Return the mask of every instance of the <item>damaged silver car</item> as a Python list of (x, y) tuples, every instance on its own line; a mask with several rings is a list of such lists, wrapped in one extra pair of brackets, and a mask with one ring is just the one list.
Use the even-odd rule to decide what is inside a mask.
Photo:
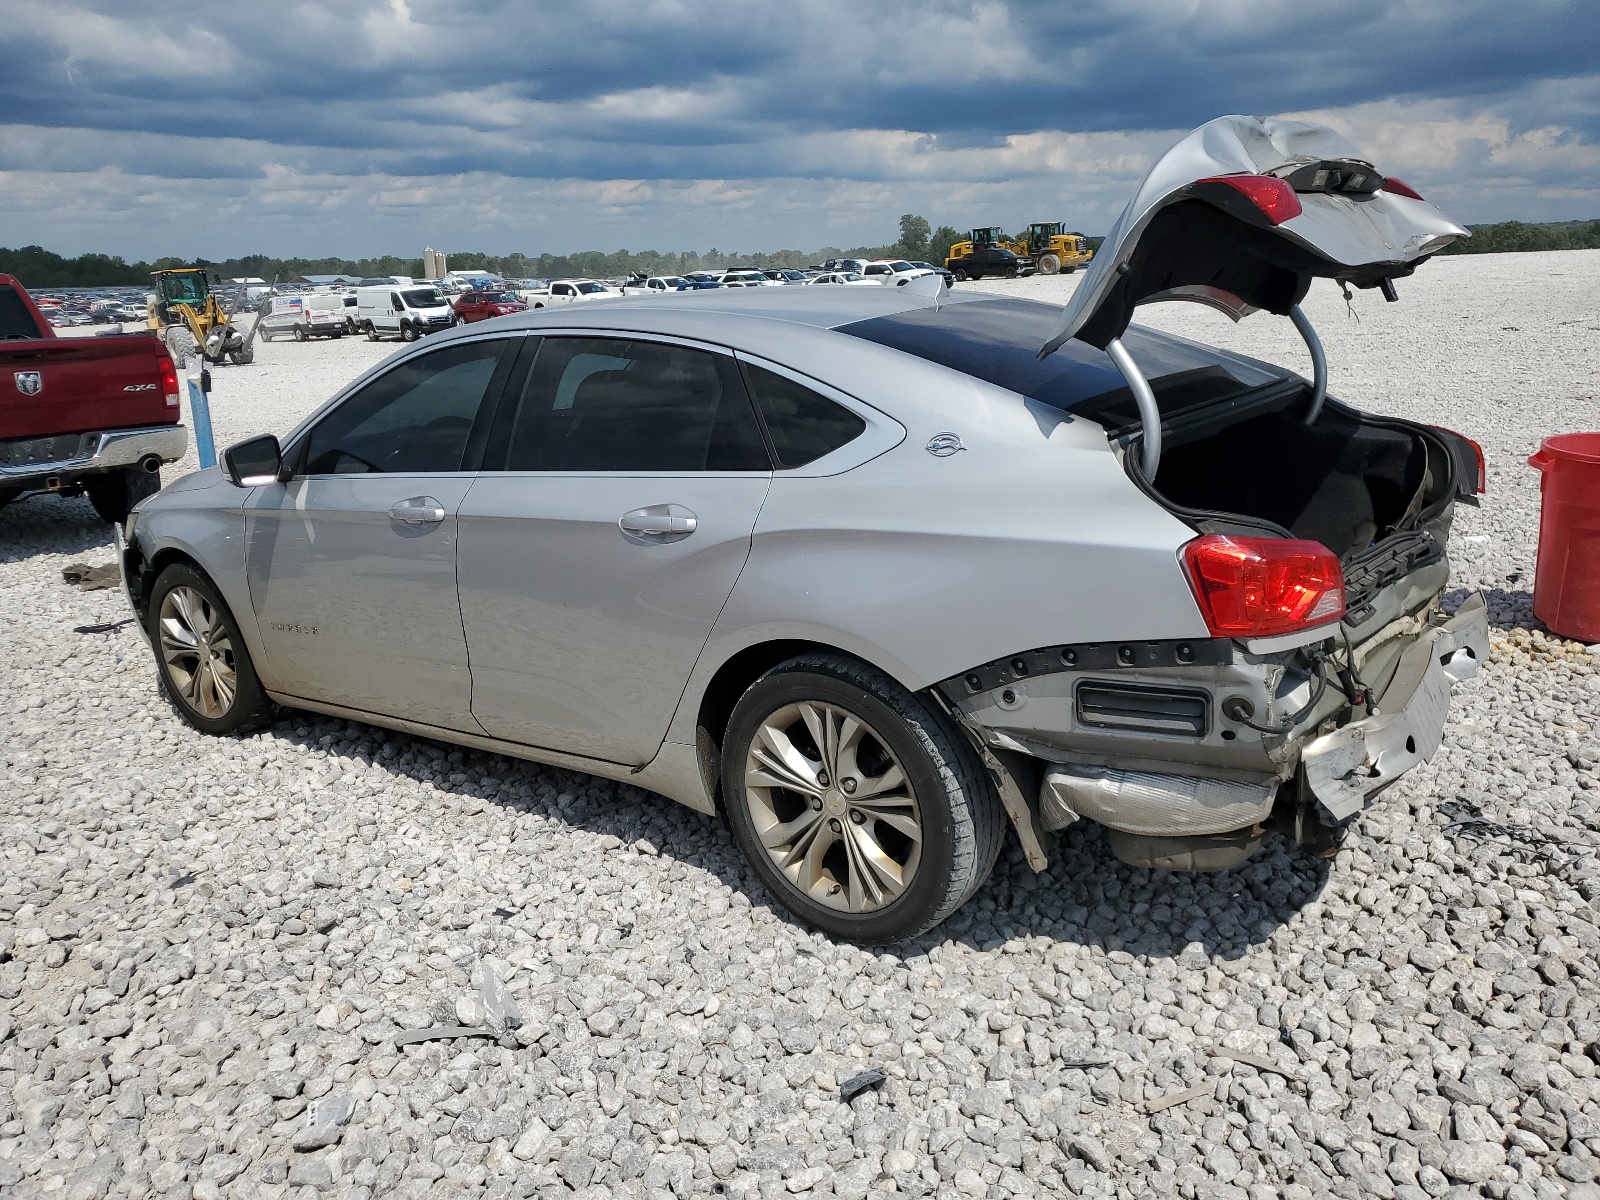
[[(968, 899), (988, 876), (1009, 826), (1036, 870), (1047, 866), (1047, 833), (1087, 819), (1107, 828), (1114, 853), (1143, 868), (1224, 869), (1244, 861), (1274, 828), (1325, 853), (1365, 804), (1439, 745), (1452, 687), (1487, 656), (1482, 600), (1444, 608), (1452, 511), (1483, 489), (1482, 456), (1460, 434), (1363, 413), (1326, 395), (1326, 359), (1298, 304), (1316, 277), (1384, 291), (1466, 231), (1321, 126), (1228, 116), (1189, 135), (1154, 167), (1066, 307), (943, 290), (936, 276), (901, 289), (744, 289), (513, 316), (402, 348), (284, 436), (252, 439), (138, 507), (121, 535), (124, 578), (171, 703), (198, 729), (230, 734), (286, 705), (623, 780), (724, 818), (759, 878), (788, 909), (829, 933), (865, 942), (894, 942), (934, 926)], [(1178, 299), (1292, 319), (1312, 349), (1313, 377), (1130, 325), (1138, 304)]]

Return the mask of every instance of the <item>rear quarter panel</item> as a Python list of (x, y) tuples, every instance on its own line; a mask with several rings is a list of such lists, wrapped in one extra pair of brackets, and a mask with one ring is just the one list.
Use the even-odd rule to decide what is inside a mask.
[[(670, 738), (692, 742), (694, 708), (715, 670), (739, 650), (768, 640), (795, 638), (827, 643), (875, 663), (913, 691), (1017, 651), (1063, 642), (1209, 637), (1179, 564), (1179, 549), (1196, 534), (1133, 486), (1099, 426), (907, 355), (830, 334), (835, 343), (813, 375), (895, 417), (908, 431), (902, 443), (868, 463), (829, 478), (779, 471), (755, 529), (751, 557), (709, 639)], [(965, 449), (942, 459), (927, 452), (929, 439), (946, 431), (959, 435)], [(765, 355), (785, 362), (773, 346)]]

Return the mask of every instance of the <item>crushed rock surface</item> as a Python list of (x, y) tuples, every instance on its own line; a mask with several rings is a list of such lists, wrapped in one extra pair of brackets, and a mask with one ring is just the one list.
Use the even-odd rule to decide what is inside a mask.
[[(1152, 874), (1118, 864), (1092, 828), (1058, 838), (1048, 872), (1035, 877), (1012, 850), (973, 901), (941, 929), (890, 954), (837, 944), (794, 925), (760, 890), (719, 823), (631, 787), (316, 716), (292, 714), (246, 740), (215, 740), (189, 730), (156, 695), (150, 655), (134, 630), (75, 636), (72, 627), (123, 617), (121, 594), (65, 587), (62, 566), (110, 559), (109, 538), (84, 501), (35, 497), (0, 512), (0, 1196), (255, 1198), (344, 1196), (1131, 1197), (1597, 1197), (1600, 1162), (1598, 657), (1542, 628), (1530, 614), (1539, 484), (1524, 461), (1547, 433), (1600, 427), (1600, 251), (1440, 259), (1401, 285), (1400, 305), (1359, 292), (1351, 319), (1336, 289), (1319, 282), (1306, 305), (1328, 345), (1334, 393), (1364, 407), (1454, 427), (1481, 441), (1489, 459), (1489, 495), (1457, 517), (1454, 588), (1483, 587), (1491, 602), (1493, 659), (1456, 694), (1443, 749), (1374, 802), (1334, 860), (1309, 861), (1276, 844), (1242, 869), (1208, 877)], [(391, 347), (348, 341), (261, 345), (255, 367), (216, 371), (218, 441), (287, 428)], [(1148, 322), (1309, 369), (1288, 323), (1156, 306)], [(1075, 277), (978, 285), (1059, 300)], [(873, 1067), (887, 1079), (844, 1104), (839, 1085)], [(446, 1027), (478, 1032), (396, 1046), (403, 1033)]]

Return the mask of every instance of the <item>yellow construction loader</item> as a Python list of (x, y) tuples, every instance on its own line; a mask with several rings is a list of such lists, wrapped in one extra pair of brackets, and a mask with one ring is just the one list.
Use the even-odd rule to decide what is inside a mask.
[(1027, 233), (1008, 245), (1014, 252), (1032, 259), (1039, 274), (1071, 273), (1093, 259), (1093, 252), (1086, 238), (1080, 233), (1064, 232), (1062, 222), (1034, 222), (1028, 228)]
[(159, 334), (176, 364), (181, 368), (191, 355), (198, 353), (206, 362), (216, 364), (227, 360), (237, 365), (245, 365), (253, 361), (254, 328), (245, 336), (232, 325), (231, 312), (225, 312), (211, 289), (204, 269), (187, 268), (152, 272), (153, 290), (148, 304), (149, 326)]

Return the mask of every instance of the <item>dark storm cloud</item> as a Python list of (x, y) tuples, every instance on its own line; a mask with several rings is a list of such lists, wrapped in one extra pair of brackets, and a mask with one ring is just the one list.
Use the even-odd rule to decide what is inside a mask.
[[(75, 228), (85, 238), (212, 193), (239, 204), (230, 232), (312, 211), (328, 234), (384, 227), (370, 212), (418, 211), (405, 195), (456, 196), (465, 227), (500, 231), (540, 198), (593, 183), (568, 230), (644, 227), (662, 245), (692, 239), (693, 214), (740, 212), (762, 240), (883, 219), (916, 203), (957, 223), (979, 198), (1010, 196), (1016, 205), (1070, 202), (1101, 228), (1152, 156), (1180, 132), (1223, 112), (1323, 112), (1370, 150), (1458, 200), (1467, 219), (1590, 214), (1600, 139), (1600, 7), (1587, 0), (1359, 0), (1328, 6), (1288, 0), (1054, 0), (788, 0), (778, 5), (729, 0), (366, 0), (221, 6), (177, 0), (152, 8), (105, 0), (0, 0), (0, 174), (0, 243), (38, 239), (33, 229)], [(654, 187), (610, 187), (606, 181), (653, 181)]]

